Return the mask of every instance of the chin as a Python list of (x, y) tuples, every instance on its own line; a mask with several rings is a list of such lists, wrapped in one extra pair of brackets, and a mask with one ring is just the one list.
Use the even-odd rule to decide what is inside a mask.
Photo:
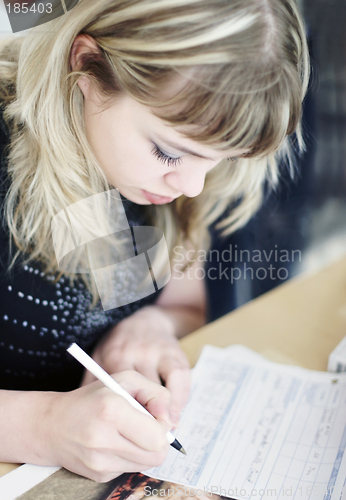
[(126, 191), (126, 189), (124, 190), (117, 188), (120, 194), (129, 201), (135, 203), (139, 205), (150, 205), (151, 203), (140, 194), (137, 194)]

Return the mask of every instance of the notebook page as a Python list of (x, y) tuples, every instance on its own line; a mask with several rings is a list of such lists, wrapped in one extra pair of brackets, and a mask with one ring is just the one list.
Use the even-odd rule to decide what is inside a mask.
[(176, 436), (187, 451), (187, 458), (172, 449), (163, 465), (146, 472), (150, 476), (187, 486), (207, 494), (211, 492), (237, 499), (294, 499), (339, 500), (344, 491), (334, 492), (336, 481), (339, 486), (346, 475), (343, 458), (346, 445), (346, 374), (330, 374), (267, 362), (257, 355), (249, 354), (236, 348), (220, 349), (208, 346), (203, 352), (194, 371), (192, 392)]

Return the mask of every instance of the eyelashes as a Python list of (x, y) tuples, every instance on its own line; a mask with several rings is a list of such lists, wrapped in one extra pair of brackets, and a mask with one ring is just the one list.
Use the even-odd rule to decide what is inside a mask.
[[(170, 167), (176, 167), (176, 166), (181, 164), (182, 160), (182, 157), (173, 157), (165, 153), (155, 144), (154, 143), (154, 147), (152, 150), (152, 154), (160, 161), (164, 164)], [(227, 158), (227, 161), (232, 162), (237, 162), (239, 158), (238, 156), (234, 157)]]
[(166, 154), (156, 145), (154, 145), (154, 147), (152, 151), (152, 154), (157, 157), (158, 160), (170, 167), (175, 167), (180, 164), (181, 164), (182, 160), (181, 156), (176, 158), (170, 156)]

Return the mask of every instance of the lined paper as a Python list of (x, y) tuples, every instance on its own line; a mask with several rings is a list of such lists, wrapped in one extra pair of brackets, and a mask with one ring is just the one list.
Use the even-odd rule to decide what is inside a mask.
[(278, 364), (268, 361), (246, 348), (239, 346), (222, 349), (206, 346), (193, 373), (193, 389), (176, 436), (187, 451), (187, 458), (171, 449), (163, 465), (144, 473), (154, 477), (190, 487), (208, 494), (213, 493), (237, 499), (292, 499), (345, 500), (346, 460), (346, 374), (331, 374)]

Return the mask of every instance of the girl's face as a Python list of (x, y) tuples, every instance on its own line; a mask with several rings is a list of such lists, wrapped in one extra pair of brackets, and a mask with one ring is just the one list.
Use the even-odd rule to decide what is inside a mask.
[(83, 77), (78, 81), (85, 98), (85, 123), (87, 139), (110, 184), (117, 188), (124, 197), (138, 204), (146, 205), (153, 204), (166, 204), (181, 196), (194, 197), (201, 193), (207, 172), (214, 168), (222, 159), (235, 157), (244, 154), (246, 150), (219, 151), (191, 140), (182, 134), (182, 129), (174, 128), (154, 115), (150, 109), (126, 95), (120, 95), (110, 107), (102, 105), (97, 93), (87, 78)]

